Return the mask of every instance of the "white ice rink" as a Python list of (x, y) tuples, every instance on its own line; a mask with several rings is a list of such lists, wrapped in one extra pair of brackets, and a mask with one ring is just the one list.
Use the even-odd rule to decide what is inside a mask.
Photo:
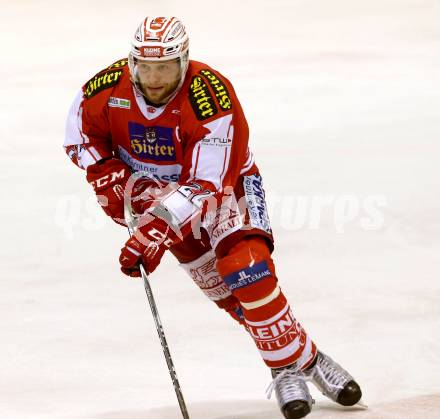
[[(0, 419), (179, 419), (177, 404), (141, 282), (125, 279), (119, 271), (118, 256), (128, 232), (105, 219), (81, 170), (72, 165), (62, 149), (66, 113), (79, 87), (99, 70), (127, 54), (132, 33), (144, 15), (178, 15), (185, 21), (191, 35), (191, 58), (209, 63), (232, 80), (251, 126), (251, 146), (264, 177), (276, 240), (275, 260), (280, 281), (296, 315), (320, 347), (352, 373), (362, 386), (369, 410), (339, 408), (311, 389), (317, 401), (310, 418), (373, 419), (440, 419), (440, 0), (328, 0), (82, 1), (2, 0), (0, 11), (1, 34), (0, 171), (1, 218), (0, 317)], [(151, 279), (176, 367), (192, 419), (281, 419), (275, 400), (265, 401), (265, 390), (271, 378), (249, 336), (206, 299), (169, 254)], [(373, 201), (377, 213), (365, 210)]]

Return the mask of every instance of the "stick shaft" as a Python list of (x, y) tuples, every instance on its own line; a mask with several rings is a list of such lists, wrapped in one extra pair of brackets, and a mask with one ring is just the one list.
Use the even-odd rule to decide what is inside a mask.
[(162, 324), (147, 275), (143, 266), (141, 264), (140, 269), (144, 282), (144, 286), (155, 324), (156, 328), (161, 344), (170, 375), (175, 391), (182, 415), (184, 419), (189, 419), (189, 417), (187, 409), (174, 365), (169, 349)]
[[(141, 262), (140, 267), (141, 275), (144, 282), (144, 286), (147, 297), (162, 348), (168, 368), (178, 401), (181, 412), (184, 419), (190, 419), (183, 395), (171, 355), (169, 349), (160, 317), (154, 297), (145, 268)], [(126, 201), (124, 211), (125, 218), (130, 236), (134, 234), (136, 230), (136, 221), (133, 216), (130, 203)]]

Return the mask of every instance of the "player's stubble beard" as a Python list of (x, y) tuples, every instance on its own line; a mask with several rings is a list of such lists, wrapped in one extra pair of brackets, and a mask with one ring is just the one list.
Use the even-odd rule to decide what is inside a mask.
[(157, 107), (166, 104), (169, 100), (169, 99), (178, 87), (180, 80), (180, 78), (173, 82), (164, 84), (163, 88), (159, 91), (157, 93), (153, 91), (149, 91), (146, 84), (141, 84), (142, 91), (147, 104), (152, 105)]

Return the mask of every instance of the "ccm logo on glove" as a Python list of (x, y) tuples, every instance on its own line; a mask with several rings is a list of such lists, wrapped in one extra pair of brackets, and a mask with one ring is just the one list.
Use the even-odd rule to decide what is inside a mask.
[(109, 185), (114, 183), (118, 180), (124, 181), (126, 178), (126, 172), (125, 168), (118, 172), (113, 172), (102, 177), (98, 179), (94, 180), (90, 182), (93, 187), (95, 191), (101, 188)]
[(124, 189), (131, 174), (129, 167), (125, 163), (115, 157), (107, 160), (101, 161), (87, 168), (87, 180), (92, 186), (97, 196), (98, 202), (106, 214), (119, 224), (125, 225), (124, 214)]

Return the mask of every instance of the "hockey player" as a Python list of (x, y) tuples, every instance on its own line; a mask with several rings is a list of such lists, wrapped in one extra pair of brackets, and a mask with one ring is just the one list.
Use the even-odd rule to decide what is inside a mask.
[(184, 25), (175, 17), (146, 17), (136, 30), (128, 58), (120, 59), (94, 76), (84, 85), (71, 106), (66, 129), (65, 149), (71, 160), (86, 172), (86, 179), (92, 186), (105, 213), (118, 223), (123, 225), (123, 195), (132, 173), (141, 171), (150, 173), (150, 180), (136, 182), (137, 199), (133, 198), (133, 204), (140, 217), (139, 229), (125, 244), (120, 255), (121, 270), (127, 275), (140, 276), (139, 263), (143, 263), (148, 273), (153, 273), (165, 251), (170, 250), (191, 278), (216, 305), (228, 313), (247, 330), (272, 373), (273, 386), (284, 417), (290, 419), (304, 417), (311, 411), (312, 401), (306, 381), (312, 381), (324, 394), (337, 403), (348, 406), (356, 404), (361, 399), (361, 390), (352, 377), (329, 357), (319, 351), (310, 337), (294, 317), (289, 304), (279, 285), (271, 255), (273, 248), (273, 236), (268, 217), (261, 177), (248, 144), (248, 125), (232, 84), (216, 70), (203, 63), (188, 59), (189, 41)]

